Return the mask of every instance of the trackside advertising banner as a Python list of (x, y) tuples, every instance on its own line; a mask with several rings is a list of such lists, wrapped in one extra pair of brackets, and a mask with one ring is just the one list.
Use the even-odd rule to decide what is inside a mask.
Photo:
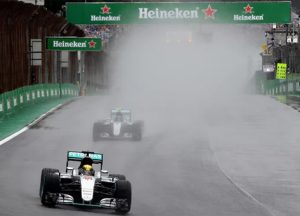
[(102, 47), (102, 43), (100, 38), (84, 38), (64, 37), (47, 37), (47, 42), (46, 46), (48, 50), (63, 51), (101, 51)]
[(147, 24), (170, 23), (224, 23), (234, 24), (232, 23), (249, 24), (284, 23), (291, 23), (291, 5), (290, 1), (278, 2), (248, 2), (222, 2), (176, 3), (122, 3), (67, 3), (67, 20), (74, 24)]

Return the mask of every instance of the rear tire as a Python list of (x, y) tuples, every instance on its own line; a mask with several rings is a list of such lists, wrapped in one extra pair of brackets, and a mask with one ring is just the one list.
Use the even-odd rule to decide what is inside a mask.
[(57, 197), (58, 199), (58, 194), (60, 191), (60, 182), (59, 171), (56, 169), (43, 168), (41, 176), (40, 191), (40, 196), (41, 202), (44, 206), (53, 207), (56, 205)]
[(129, 212), (131, 208), (131, 201), (132, 195), (131, 184), (129, 181), (125, 180), (120, 180), (116, 182), (116, 186), (115, 197), (116, 198), (117, 206), (115, 210), (116, 212), (121, 214), (125, 214)]

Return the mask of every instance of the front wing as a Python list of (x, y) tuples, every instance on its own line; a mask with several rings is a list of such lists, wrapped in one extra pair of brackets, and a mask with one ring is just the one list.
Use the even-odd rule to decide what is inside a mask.
[(101, 199), (99, 203), (97, 204), (90, 202), (86, 202), (78, 203), (74, 202), (74, 198), (71, 196), (67, 194), (59, 194), (59, 196), (57, 200), (57, 204), (64, 205), (69, 205), (86, 207), (97, 208), (101, 208), (116, 209), (117, 207), (117, 202), (121, 202), (121, 200), (118, 200), (118, 201), (114, 198), (105, 198)]

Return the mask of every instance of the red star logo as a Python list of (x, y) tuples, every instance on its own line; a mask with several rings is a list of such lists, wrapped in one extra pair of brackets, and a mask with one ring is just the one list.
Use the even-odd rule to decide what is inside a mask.
[(253, 13), (252, 9), (254, 8), (249, 5), (251, 4), (248, 4), (245, 8), (244, 6), (245, 12), (246, 14), (251, 13)]
[(207, 8), (202, 10), (202, 11), (205, 15), (205, 19), (210, 18), (215, 19), (214, 13), (215, 14), (217, 11), (217, 9), (213, 9), (210, 4), (209, 4)]
[(105, 7), (101, 7), (102, 13), (103, 14), (110, 14), (110, 10), (111, 8), (106, 5), (103, 6)]
[(92, 39), (89, 43), (89, 48), (95, 48), (96, 42), (95, 43)]

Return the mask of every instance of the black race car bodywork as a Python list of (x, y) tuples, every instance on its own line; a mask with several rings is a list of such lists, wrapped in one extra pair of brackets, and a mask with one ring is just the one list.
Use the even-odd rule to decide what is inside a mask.
[(111, 115), (111, 119), (95, 122), (93, 128), (93, 140), (96, 141), (106, 138), (128, 138), (137, 141), (141, 140), (144, 126), (144, 123), (141, 121), (137, 121), (133, 122), (131, 118), (131, 112), (128, 110), (112, 110)]
[[(69, 151), (68, 154), (66, 173), (62, 173), (55, 169), (44, 168), (41, 175), (40, 192), (41, 203), (46, 206), (65, 205), (71, 205), (91, 207), (102, 208), (110, 208), (115, 210), (120, 213), (126, 213), (130, 211), (131, 203), (131, 185), (124, 175), (114, 174), (108, 174), (108, 171), (102, 169), (103, 156), (104, 155), (92, 152), (81, 152)], [(69, 161), (80, 161), (87, 156), (91, 157), (93, 159), (93, 163), (100, 164), (100, 171), (91, 173), (80, 173), (80, 170), (68, 166)]]

